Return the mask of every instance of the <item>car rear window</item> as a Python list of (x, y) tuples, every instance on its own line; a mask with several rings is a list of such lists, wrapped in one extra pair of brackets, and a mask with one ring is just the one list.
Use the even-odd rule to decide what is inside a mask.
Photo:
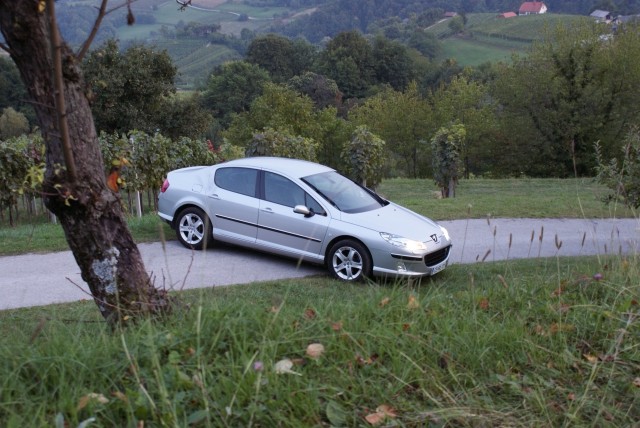
[(249, 196), (256, 197), (256, 187), (258, 172), (258, 170), (247, 168), (242, 168), (230, 167), (228, 168), (220, 168), (215, 173), (214, 181), (217, 186), (223, 189)]

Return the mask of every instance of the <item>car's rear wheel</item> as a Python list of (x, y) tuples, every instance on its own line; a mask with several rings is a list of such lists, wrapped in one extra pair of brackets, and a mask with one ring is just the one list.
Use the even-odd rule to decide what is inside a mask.
[(177, 219), (176, 228), (177, 237), (181, 244), (188, 248), (199, 250), (211, 245), (213, 240), (211, 232), (211, 224), (207, 215), (200, 209), (195, 207), (191, 207), (181, 211)]
[(366, 277), (370, 277), (372, 269), (372, 262), (368, 251), (364, 245), (354, 240), (347, 239), (339, 241), (332, 246), (328, 254), (327, 266), (330, 273), (334, 278), (345, 281), (361, 281)]

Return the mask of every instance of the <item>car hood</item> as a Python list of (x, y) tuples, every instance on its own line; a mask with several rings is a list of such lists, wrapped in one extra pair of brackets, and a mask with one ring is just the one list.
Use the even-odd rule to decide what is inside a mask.
[(345, 222), (364, 227), (380, 232), (384, 232), (424, 242), (433, 240), (429, 235), (436, 234), (440, 236), (442, 232), (440, 226), (433, 221), (421, 215), (393, 203), (389, 203), (388, 205), (376, 210), (355, 214), (341, 213), (341, 220)]

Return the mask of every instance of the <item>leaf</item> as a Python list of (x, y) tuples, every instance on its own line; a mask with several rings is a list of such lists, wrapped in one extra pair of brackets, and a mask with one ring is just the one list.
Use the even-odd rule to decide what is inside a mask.
[(374, 425), (378, 425), (382, 423), (386, 417), (384, 413), (380, 412), (375, 412), (377, 413), (373, 413), (366, 416), (365, 419), (369, 424)]
[(337, 322), (333, 322), (331, 326), (332, 330), (336, 331), (336, 332), (341, 330), (343, 326), (342, 320)]
[(304, 313), (305, 318), (310, 320), (315, 318), (316, 316), (316, 312), (315, 310), (311, 308), (307, 308), (305, 311), (305, 315)]
[(318, 343), (314, 343), (307, 346), (306, 353), (310, 358), (317, 359), (321, 357), (325, 350), (324, 346), (322, 344)]
[(640, 377), (636, 377), (633, 382), (633, 385), (636, 387), (640, 388)]
[(393, 418), (397, 417), (397, 413), (395, 409), (390, 406), (386, 404), (382, 404), (375, 409), (377, 410), (375, 411), (384, 413), (387, 417)]
[(301, 374), (293, 371), (294, 370), (291, 370), (294, 364), (293, 363), (290, 359), (285, 359), (278, 361), (275, 365), (275, 372), (278, 374), (294, 374), (300, 376), (301, 376)]
[(90, 403), (95, 401), (101, 404), (105, 404), (110, 401), (102, 394), (94, 393), (90, 393), (82, 397), (81, 397), (78, 403), (77, 408), (78, 411), (84, 408)]
[(380, 301), (379, 306), (382, 307), (386, 306), (390, 301), (390, 298), (386, 297)]
[(203, 421), (207, 418), (208, 414), (208, 411), (204, 409), (196, 411), (190, 414), (186, 422), (190, 425), (194, 425), (199, 423)]
[(593, 364), (597, 363), (599, 358), (591, 354), (583, 354), (583, 357), (589, 362)]
[(347, 425), (347, 418), (348, 414), (339, 404), (334, 401), (329, 401), (326, 408), (326, 415), (328, 419), (332, 426), (338, 427)]
[(410, 295), (408, 301), (407, 308), (411, 310), (416, 309), (420, 307), (419, 303), (414, 295)]
[(479, 303), (479, 307), (480, 309), (485, 310), (489, 309), (489, 302), (487, 298), (482, 298)]

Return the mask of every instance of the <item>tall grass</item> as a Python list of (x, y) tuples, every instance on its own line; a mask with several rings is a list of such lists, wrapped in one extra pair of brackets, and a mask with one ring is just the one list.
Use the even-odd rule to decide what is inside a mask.
[[(350, 286), (321, 277), (193, 291), (177, 296), (182, 309), (164, 322), (142, 322), (123, 331), (109, 331), (90, 302), (0, 313), (0, 424), (7, 427), (74, 426), (93, 420), (92, 426), (367, 426), (630, 426), (640, 420), (640, 347), (638, 261), (635, 256), (613, 259), (544, 259), (471, 265), (456, 265), (435, 278), (412, 284), (381, 282)], [(321, 344), (325, 351), (316, 359), (307, 354), (309, 344)]]

